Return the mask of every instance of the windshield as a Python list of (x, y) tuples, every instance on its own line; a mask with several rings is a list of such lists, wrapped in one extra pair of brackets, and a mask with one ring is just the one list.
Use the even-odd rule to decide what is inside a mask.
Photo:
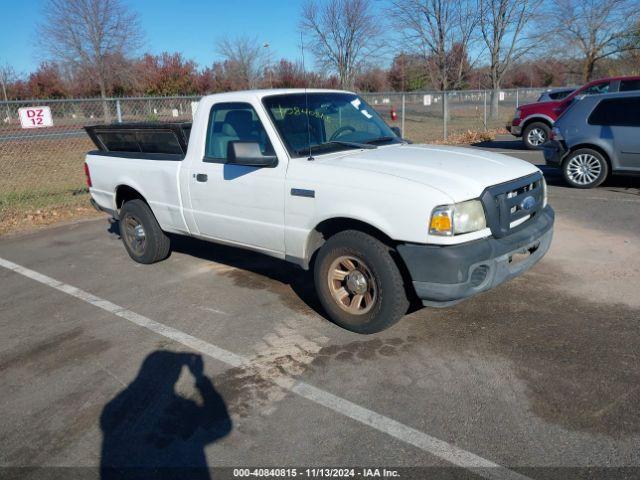
[(320, 93), (308, 93), (306, 99), (304, 93), (277, 95), (265, 97), (263, 102), (291, 155), (295, 157), (306, 156), (309, 150), (318, 153), (326, 153), (334, 151), (366, 147), (373, 148), (378, 145), (397, 143), (402, 141), (372, 108), (357, 95), (345, 93), (324, 92)]

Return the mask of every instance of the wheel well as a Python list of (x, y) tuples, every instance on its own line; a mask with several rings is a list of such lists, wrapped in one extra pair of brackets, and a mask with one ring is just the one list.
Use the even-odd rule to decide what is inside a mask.
[(535, 117), (528, 119), (522, 126), (522, 132), (528, 126), (533, 123), (543, 123), (549, 127), (550, 128), (552, 128), (552, 124), (546, 119), (541, 117)]
[(147, 203), (146, 199), (135, 189), (126, 185), (122, 185), (117, 187), (115, 200), (116, 204), (116, 209), (120, 210), (125, 202), (135, 199), (139, 199)]
[(410, 299), (414, 304), (417, 300), (417, 296), (413, 287), (410, 274), (403, 260), (398, 253), (396, 249), (398, 242), (393, 240), (386, 234), (379, 229), (365, 222), (347, 217), (338, 217), (325, 220), (318, 224), (311, 233), (307, 244), (306, 267), (312, 268), (318, 252), (324, 243), (332, 236), (340, 232), (347, 230), (356, 230), (370, 235), (377, 239), (389, 247), (391, 255), (399, 269), (404, 280), (406, 292)]
[(609, 156), (606, 151), (602, 148), (596, 145), (590, 144), (577, 144), (579, 145), (572, 146), (569, 151), (564, 157), (563, 164), (568, 158), (570, 154), (580, 149), (590, 149), (596, 151), (602, 155), (607, 164), (610, 175), (612, 172), (612, 165)]

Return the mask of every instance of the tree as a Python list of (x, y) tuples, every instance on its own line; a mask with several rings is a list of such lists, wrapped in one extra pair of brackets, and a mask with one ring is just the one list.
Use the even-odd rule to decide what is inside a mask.
[(510, 64), (519, 58), (531, 47), (531, 43), (523, 41), (522, 33), (532, 14), (532, 8), (528, 0), (478, 0), (478, 10), (480, 14), (480, 28), (483, 40), (487, 48), (489, 57), (489, 71), (490, 83), (492, 91), (491, 98), (490, 116), (493, 120), (498, 118), (498, 110), (499, 92), (502, 80)]
[(142, 84), (142, 93), (149, 95), (159, 95), (163, 96), (172, 95), (188, 95), (198, 93), (198, 74), (196, 65), (194, 61), (184, 59), (180, 53), (172, 53), (164, 52), (158, 55), (145, 54), (138, 64), (139, 78)]
[(315, 58), (318, 65), (325, 70), (337, 74), (341, 88), (348, 89), (353, 89), (357, 73), (375, 52), (379, 59), (381, 51), (382, 28), (379, 21), (372, 12), (373, 6), (368, 0), (329, 0), (325, 3), (320, 4), (313, 0), (308, 0), (303, 6), (300, 27)]
[(291, 62), (285, 59), (281, 59), (278, 63), (271, 67), (271, 81), (273, 88), (297, 88), (304, 87), (306, 84), (305, 74), (302, 68), (301, 64)]
[(617, 56), (624, 52), (638, 50), (640, 46), (637, 42), (638, 19), (637, 14), (639, 6), (638, 0), (552, 0), (549, 9), (551, 14), (544, 15), (546, 26), (546, 38), (553, 39), (554, 44), (561, 44), (565, 55), (581, 58), (582, 62), (581, 72), (583, 83), (592, 80), (597, 63), (606, 58)]
[(435, 89), (442, 91), (460, 88), (470, 67), (467, 53), (469, 44), (475, 32), (479, 20), (477, 8), (472, 0), (392, 0), (391, 15), (406, 44), (411, 47), (414, 53), (422, 56), (427, 75)]
[(235, 38), (220, 38), (216, 44), (218, 54), (223, 57), (226, 70), (236, 78), (237, 87), (245, 89), (256, 88), (268, 63), (268, 53), (264, 45), (259, 43), (256, 37), (240, 36)]
[[(101, 98), (106, 99), (109, 88), (109, 81), (111, 77), (110, 59), (117, 57), (125, 57), (139, 47), (141, 43), (140, 29), (137, 15), (131, 11), (119, 0), (47, 0), (44, 9), (44, 21), (38, 26), (38, 35), (40, 46), (56, 60), (90, 71), (97, 82)], [(103, 101), (104, 120), (109, 122), (110, 114), (107, 102)]]
[(355, 85), (358, 91), (365, 92), (381, 92), (388, 91), (389, 89), (388, 75), (386, 71), (379, 68), (373, 68), (362, 72), (357, 75)]
[(39, 66), (36, 71), (30, 74), (27, 81), (27, 88), (32, 98), (53, 99), (66, 98), (68, 94), (60, 67), (54, 63), (50, 62), (42, 62)]
[(396, 91), (410, 91), (424, 89), (426, 86), (425, 70), (424, 63), (419, 55), (400, 53), (394, 57), (392, 64), (388, 72), (389, 83), (392, 89)]

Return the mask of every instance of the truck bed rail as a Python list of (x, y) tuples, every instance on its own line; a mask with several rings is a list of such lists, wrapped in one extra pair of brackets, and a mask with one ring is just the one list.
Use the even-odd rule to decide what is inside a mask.
[(88, 135), (101, 153), (112, 152), (139, 154), (169, 155), (177, 157), (186, 155), (191, 126), (190, 122), (172, 123), (129, 123), (96, 125), (84, 127)]

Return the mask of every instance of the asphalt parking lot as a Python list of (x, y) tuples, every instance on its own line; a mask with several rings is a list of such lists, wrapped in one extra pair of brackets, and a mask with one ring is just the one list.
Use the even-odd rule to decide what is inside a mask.
[[(115, 459), (143, 459), (151, 465), (162, 464), (219, 467), (247, 466), (434, 467), (429, 470), (402, 470), (406, 479), (442, 475), (448, 478), (584, 478), (587, 467), (601, 467), (594, 478), (632, 476), (639, 471), (618, 469), (640, 465), (640, 178), (614, 178), (593, 191), (566, 188), (556, 170), (543, 168), (550, 187), (550, 202), (556, 211), (555, 239), (547, 256), (526, 275), (449, 309), (417, 309), (388, 331), (368, 337), (343, 331), (323, 318), (309, 275), (289, 264), (250, 252), (178, 238), (169, 260), (146, 267), (129, 260), (114, 228), (104, 219), (80, 222), (0, 240), (0, 418), (0, 467), (93, 467), (78, 471), (98, 473), (94, 467)], [(507, 136), (481, 146), (543, 165), (542, 153), (520, 150), (518, 142)], [(40, 478), (44, 471), (0, 469), (27, 478)]]

